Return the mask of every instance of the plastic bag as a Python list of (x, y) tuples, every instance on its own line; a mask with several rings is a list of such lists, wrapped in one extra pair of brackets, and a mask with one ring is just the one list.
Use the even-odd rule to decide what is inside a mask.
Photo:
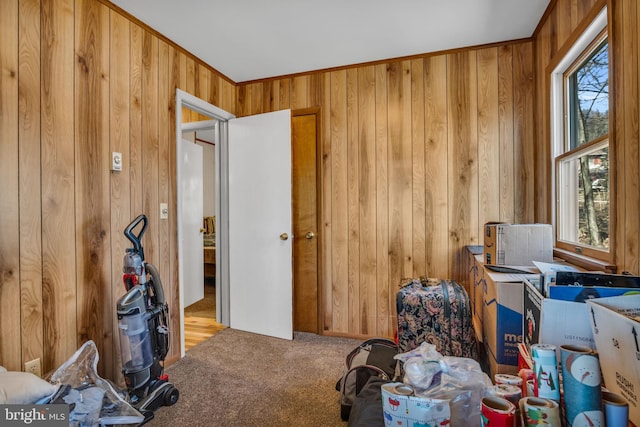
[(418, 347), (408, 352), (399, 354), (394, 357), (403, 362), (404, 371), (403, 382), (413, 387), (415, 396), (427, 398), (448, 400), (451, 410), (451, 425), (480, 425), (481, 401), (488, 388), (492, 386), (491, 380), (482, 370), (478, 362), (469, 358), (445, 356), (436, 351), (436, 347), (431, 344), (424, 342)]
[(104, 425), (131, 424), (138, 424), (144, 421), (144, 416), (129, 403), (125, 399), (126, 394), (119, 392), (111, 382), (100, 377), (97, 373), (97, 367), (99, 356), (95, 343), (91, 340), (86, 342), (76, 351), (74, 355), (63, 364), (51, 375), (50, 382), (61, 386), (58, 392), (52, 399), (52, 403), (67, 403), (70, 407), (70, 427), (78, 427)]

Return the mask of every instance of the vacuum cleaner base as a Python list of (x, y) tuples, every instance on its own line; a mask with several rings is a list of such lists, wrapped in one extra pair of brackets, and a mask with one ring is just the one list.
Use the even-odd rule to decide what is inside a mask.
[(148, 394), (142, 399), (133, 405), (145, 418), (144, 422), (139, 425), (141, 425), (153, 419), (155, 410), (162, 406), (170, 406), (176, 403), (179, 398), (179, 391), (173, 384), (163, 380), (158, 380), (152, 387)]

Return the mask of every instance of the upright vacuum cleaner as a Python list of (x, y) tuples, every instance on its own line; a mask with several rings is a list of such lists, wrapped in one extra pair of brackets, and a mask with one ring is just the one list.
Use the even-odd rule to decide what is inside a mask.
[[(168, 376), (163, 374), (165, 357), (169, 346), (169, 331), (167, 325), (168, 307), (165, 301), (163, 287), (157, 269), (151, 264), (144, 262), (144, 250), (140, 242), (149, 222), (143, 213), (125, 228), (124, 234), (132, 244), (133, 248), (127, 248), (123, 263), (123, 282), (127, 292), (117, 301), (117, 311), (123, 373), (128, 392), (130, 403), (146, 417), (143, 423), (153, 418), (153, 411), (162, 406), (170, 406), (177, 402), (179, 395), (178, 389), (168, 382)], [(143, 224), (137, 236), (133, 230), (141, 224)]]

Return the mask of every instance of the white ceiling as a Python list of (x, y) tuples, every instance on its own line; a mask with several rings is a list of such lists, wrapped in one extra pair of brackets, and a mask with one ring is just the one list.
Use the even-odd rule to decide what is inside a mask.
[(300, 0), (110, 0), (115, 4), (196, 56), (237, 83), (322, 69), (530, 37), (551, 0), (324, 0), (320, 1)]

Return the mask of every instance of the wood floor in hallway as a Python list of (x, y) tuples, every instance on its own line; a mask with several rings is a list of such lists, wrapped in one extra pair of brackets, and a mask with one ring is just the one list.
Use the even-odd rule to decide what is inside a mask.
[(215, 321), (215, 319), (203, 317), (185, 316), (185, 350), (188, 351), (189, 349), (202, 342), (214, 335), (218, 332), (226, 328), (225, 326)]

